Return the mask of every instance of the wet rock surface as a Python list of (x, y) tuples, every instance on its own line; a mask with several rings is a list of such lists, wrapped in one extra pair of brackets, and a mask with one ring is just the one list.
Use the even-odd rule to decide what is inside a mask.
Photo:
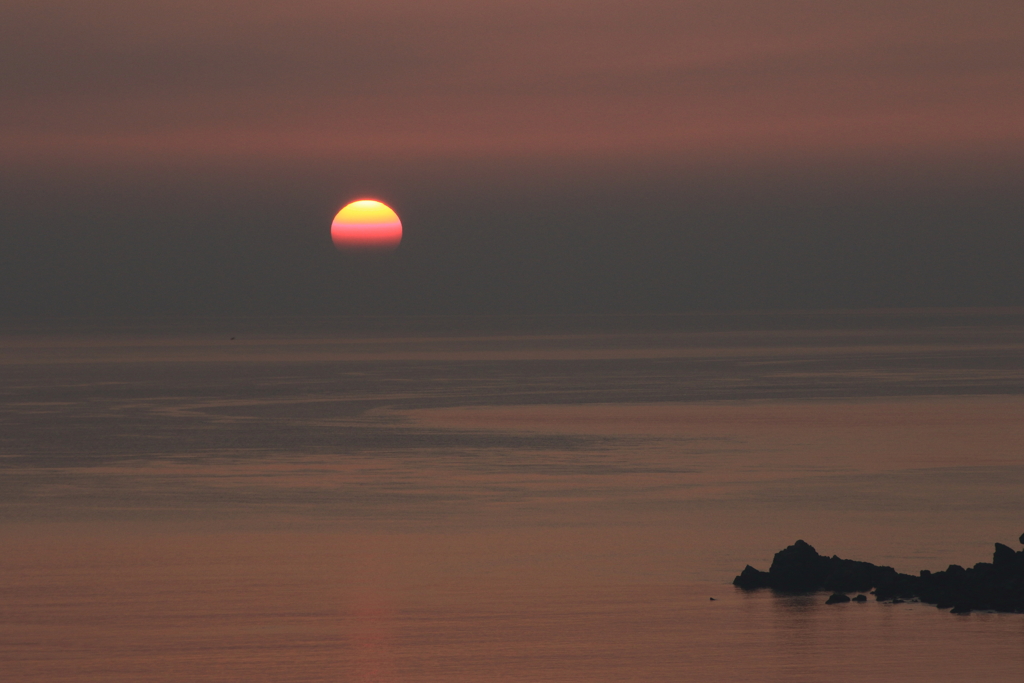
[(936, 572), (922, 570), (918, 576), (898, 573), (893, 568), (869, 563), (819, 555), (814, 548), (801, 539), (777, 553), (768, 572), (758, 570), (749, 565), (734, 579), (733, 584), (745, 590), (767, 588), (786, 593), (829, 591), (833, 593), (826, 604), (833, 604), (851, 601), (844, 593), (872, 591), (878, 601), (889, 601), (896, 604), (915, 599), (961, 615), (976, 610), (1024, 613), (1024, 551), (1016, 551), (1000, 543), (996, 543), (992, 562), (980, 562), (969, 568), (951, 565), (945, 570)]

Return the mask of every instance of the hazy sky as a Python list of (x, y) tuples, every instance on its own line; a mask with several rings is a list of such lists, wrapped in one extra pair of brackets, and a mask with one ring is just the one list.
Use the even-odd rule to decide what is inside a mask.
[[(1024, 305), (1024, 4), (1017, 0), (857, 2), (487, 0), (389, 1), (6, 0), (0, 12), (0, 315), (235, 313), (669, 311), (732, 308)], [(398, 253), (368, 260), (337, 254), (330, 243), (330, 220), (342, 204), (368, 194), (395, 207), (407, 233)]]

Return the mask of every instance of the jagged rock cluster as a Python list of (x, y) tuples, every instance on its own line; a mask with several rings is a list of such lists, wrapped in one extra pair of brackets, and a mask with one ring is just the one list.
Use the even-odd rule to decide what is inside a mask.
[[(851, 601), (846, 593), (872, 591), (877, 600), (897, 602), (913, 599), (958, 613), (967, 613), (973, 610), (993, 610), (1003, 612), (1024, 612), (1024, 551), (1017, 552), (1005, 545), (996, 542), (993, 562), (980, 562), (968, 569), (952, 564), (945, 571), (933, 572), (922, 570), (919, 576), (898, 573), (892, 568), (869, 563), (819, 555), (814, 548), (801, 540), (776, 554), (768, 572), (760, 571), (748, 565), (732, 583), (743, 589), (771, 588), (777, 591), (794, 593), (833, 591), (826, 604)], [(857, 596), (854, 601), (863, 601), (863, 596)], [(1024, 544), (1024, 534), (1019, 541)]]

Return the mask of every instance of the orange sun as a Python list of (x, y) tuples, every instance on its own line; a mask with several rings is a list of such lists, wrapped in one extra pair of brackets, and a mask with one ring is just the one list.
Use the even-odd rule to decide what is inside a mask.
[(390, 207), (376, 200), (364, 199), (349, 203), (338, 212), (333, 221), (331, 228), (332, 239), (337, 249), (344, 251), (390, 251), (398, 246), (402, 238), (402, 225), (397, 215)]

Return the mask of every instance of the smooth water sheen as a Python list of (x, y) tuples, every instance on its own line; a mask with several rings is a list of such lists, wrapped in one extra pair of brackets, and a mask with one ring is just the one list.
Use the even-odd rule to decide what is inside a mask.
[(729, 582), (748, 562), (766, 570), (774, 552), (801, 537), (823, 552), (915, 571), (990, 559), (995, 540), (1016, 546), (1024, 520), (1024, 314), (969, 312), (644, 318), (246, 321), (50, 329), (23, 325), (0, 339), (0, 679), (16, 681), (1015, 681), (1024, 669), (1024, 615), (977, 613), (961, 617), (918, 603), (824, 605), (824, 597), (736, 591)]

